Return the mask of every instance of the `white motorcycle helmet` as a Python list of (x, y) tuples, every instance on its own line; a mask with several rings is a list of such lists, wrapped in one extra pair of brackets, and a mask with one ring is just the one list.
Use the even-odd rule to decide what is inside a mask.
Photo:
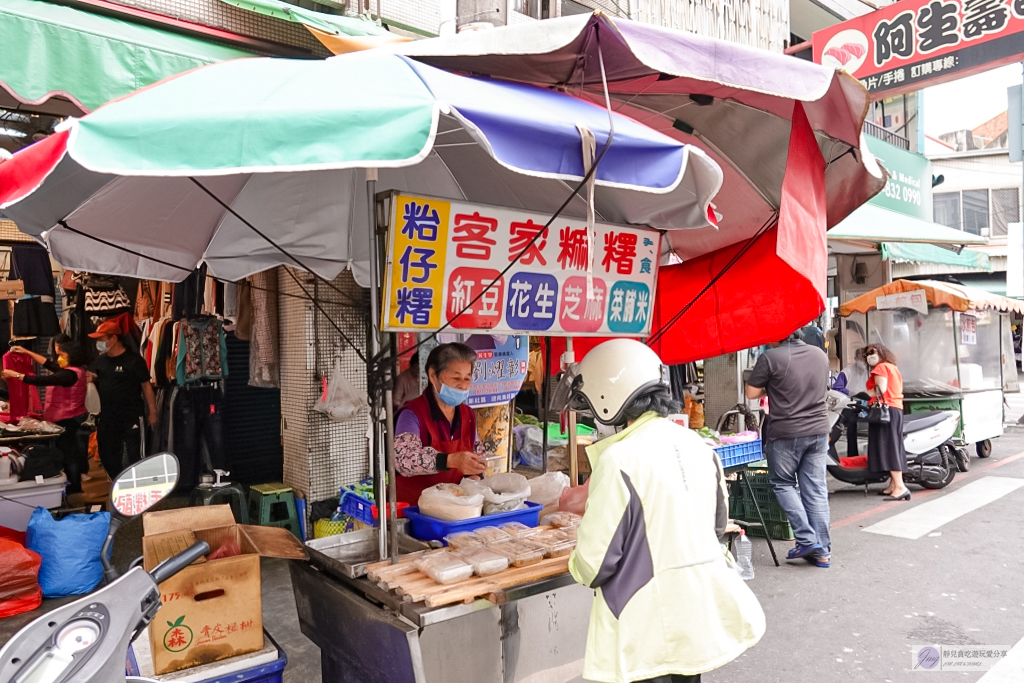
[(608, 425), (621, 424), (623, 412), (633, 399), (654, 387), (670, 388), (669, 369), (654, 351), (644, 344), (634, 339), (615, 339), (601, 343), (595, 347), (577, 364), (569, 370), (571, 385), (568, 407), (577, 410), (588, 410), (598, 422)]

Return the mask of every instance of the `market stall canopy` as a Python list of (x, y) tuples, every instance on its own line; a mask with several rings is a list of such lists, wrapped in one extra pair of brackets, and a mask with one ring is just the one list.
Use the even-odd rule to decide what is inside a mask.
[[(938, 264), (968, 268), (990, 272), (992, 268), (988, 254), (975, 250), (967, 249), (957, 252), (932, 244), (922, 244), (894, 242), (882, 242), (881, 247), (882, 258), (897, 263), (925, 263)], [(1005, 290), (1005, 277), (1003, 281)]]
[(61, 116), (78, 115), (95, 109), (105, 103), (170, 76), (210, 63), (254, 56), (248, 52), (169, 32), (38, 0), (4, 0), (0, 7), (0, 106), (11, 108), (29, 104), (45, 113)]
[[(746, 259), (763, 259), (762, 250), (776, 249), (759, 265), (771, 273), (769, 282), (746, 278), (727, 284), (720, 279), (704, 296), (715, 302), (727, 300), (738, 309), (715, 308), (713, 341), (697, 342), (684, 331), (666, 333), (662, 344), (676, 359), (706, 357), (742, 341), (761, 343), (781, 338), (823, 311), (827, 276), (825, 229), (838, 223), (885, 186), (885, 174), (862, 142), (861, 129), (869, 103), (867, 91), (848, 74), (798, 59), (708, 37), (612, 17), (599, 12), (414, 42), (391, 49), (444, 69), (543, 85), (602, 102), (604, 73), (615, 109), (679, 140), (702, 146), (723, 168), (725, 181), (716, 201), (720, 230), (668, 235), (670, 243), (690, 271), (677, 282), (707, 284), (716, 264), (732, 263), (732, 268), (744, 269)], [(748, 297), (752, 290), (769, 290), (777, 285), (799, 296), (786, 307), (765, 305)], [(689, 283), (682, 290), (661, 289), (667, 320), (688, 303)], [(774, 236), (760, 240), (754, 249), (715, 259), (762, 233), (780, 213)], [(696, 321), (696, 309), (689, 310), (683, 322)], [(793, 137), (800, 152), (794, 156)]]
[(892, 242), (960, 246), (987, 244), (987, 240), (981, 236), (890, 210), (871, 204), (865, 204), (840, 223), (828, 231), (828, 242), (846, 242), (864, 244), (876, 244), (884, 242)]
[(877, 307), (877, 301), (879, 297), (924, 290), (929, 306), (936, 307), (945, 306), (955, 311), (961, 312), (990, 309), (1007, 312), (1013, 312), (1024, 315), (1024, 302), (993, 294), (983, 290), (946, 282), (927, 280), (917, 281), (897, 280), (889, 284), (866, 293), (840, 306), (840, 314), (845, 317), (855, 313), (865, 314)]
[[(402, 57), (375, 50), (321, 60), (241, 59), (194, 70), (101, 108), (0, 164), (0, 210), (32, 236), (44, 237), (55, 259), (67, 268), (179, 282), (205, 260), (212, 274), (229, 281), (281, 264), (295, 264), (282, 249), (328, 280), (350, 265), (366, 287), (369, 251), (365, 169), (381, 169), (376, 190), (400, 189), (413, 193), (553, 213), (585, 174), (580, 130), (592, 133), (599, 151), (606, 145), (614, 118), (614, 140), (596, 170), (596, 209), (603, 222), (655, 225), (664, 229), (711, 228), (709, 204), (722, 183), (722, 170), (703, 152), (583, 100), (546, 89), (458, 76)], [(577, 194), (566, 214), (585, 217), (586, 202)]]
[(279, 0), (220, 0), (227, 4), (260, 14), (302, 25), (334, 54), (341, 54), (378, 47), (391, 43), (409, 42), (411, 39), (395, 34), (367, 19), (328, 14), (311, 10)]

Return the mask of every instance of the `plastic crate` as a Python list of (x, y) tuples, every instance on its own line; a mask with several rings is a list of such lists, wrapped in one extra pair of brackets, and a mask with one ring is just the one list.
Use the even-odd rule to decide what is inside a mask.
[[(342, 489), (339, 507), (342, 513), (368, 526), (377, 526), (378, 510), (374, 503), (351, 491)], [(408, 503), (398, 502), (396, 504), (398, 517), (404, 517), (404, 510), (408, 507)]]
[(718, 455), (722, 463), (723, 468), (731, 468), (762, 460), (763, 456), (762, 442), (758, 440), (745, 443), (719, 446), (714, 449)]
[[(758, 501), (758, 506), (765, 522), (789, 522), (785, 512), (776, 502), (765, 504)], [(743, 500), (743, 520), (750, 522), (760, 522), (753, 500), (747, 498)]]
[[(777, 540), (794, 540), (794, 537), (791, 525), (787, 522), (773, 522), (766, 519), (765, 526), (771, 538)], [(758, 526), (751, 526), (747, 528), (747, 532), (750, 536), (754, 537), (765, 538), (765, 528)]]
[(748, 469), (743, 476), (752, 486), (770, 486), (769, 475), (767, 470), (758, 470)]
[[(220, 676), (203, 679), (201, 683), (282, 683), (284, 671), (288, 662), (287, 655), (270, 635), (264, 630), (265, 638), (276, 648), (279, 655), (277, 660)], [(129, 647), (126, 659), (126, 676), (139, 676), (140, 672), (133, 648)]]
[(459, 521), (448, 521), (420, 514), (418, 507), (410, 507), (405, 509), (405, 515), (409, 521), (410, 535), (422, 541), (442, 540), (445, 536), (458, 531), (469, 531), (486, 526), (496, 526), (511, 522), (519, 522), (532, 528), (538, 525), (542, 506), (537, 503), (525, 501), (526, 508), (509, 512), (487, 515)]

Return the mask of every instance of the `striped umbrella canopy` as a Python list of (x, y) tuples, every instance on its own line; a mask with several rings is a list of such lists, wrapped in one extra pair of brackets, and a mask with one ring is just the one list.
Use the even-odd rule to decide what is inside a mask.
[[(558, 208), (585, 174), (582, 138), (592, 134), (600, 153), (615, 128), (613, 141), (597, 168), (595, 208), (601, 220), (671, 229), (710, 228), (709, 207), (722, 182), (722, 170), (706, 153), (588, 101), (539, 87), (455, 75), (410, 59), (374, 50), (324, 60), (244, 59), (207, 66), (170, 79), (106, 105), (0, 164), (0, 209), (25, 232), (44, 240), (62, 266), (89, 271), (178, 282), (204, 261), (215, 276), (231, 281), (295, 259), (327, 279), (352, 266), (359, 282), (367, 284), (368, 258), (366, 169), (378, 169), (377, 191), (390, 189), (549, 213)], [(565, 210), (568, 215), (585, 217), (587, 205), (578, 195)]]

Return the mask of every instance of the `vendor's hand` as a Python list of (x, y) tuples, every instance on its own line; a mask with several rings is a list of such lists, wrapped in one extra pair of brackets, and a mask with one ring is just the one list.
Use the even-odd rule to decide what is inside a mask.
[(27, 354), (30, 352), (22, 346), (15, 345), (15, 346), (10, 347), (10, 351), (16, 353), (23, 354)]
[(486, 470), (486, 462), (483, 457), (475, 453), (467, 451), (459, 452), (448, 454), (447, 458), (447, 462), (449, 469), (457, 469), (465, 475), (476, 475), (483, 474)]
[(7, 369), (2, 370), (3, 379), (7, 380), (8, 379), (17, 379), (21, 377), (21, 373), (17, 372), (18, 371)]
[(585, 508), (589, 493), (589, 479), (585, 484), (575, 487), (568, 487), (564, 489), (560, 497), (558, 508), (560, 512), (568, 512), (583, 515), (585, 511)]
[(95, 383), (95, 381), (97, 377), (96, 373), (89, 371), (86, 372), (87, 382), (91, 383)]

